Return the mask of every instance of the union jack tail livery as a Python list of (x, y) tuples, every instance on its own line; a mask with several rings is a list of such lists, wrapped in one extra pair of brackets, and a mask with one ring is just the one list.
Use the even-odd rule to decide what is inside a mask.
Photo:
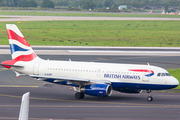
[(28, 43), (20, 31), (17, 27), (16, 25), (12, 24), (6, 24), (7, 31), (10, 47), (11, 52), (12, 60), (2, 62), (1, 64), (5, 67), (7, 68), (11, 68), (13, 66), (19, 67), (14, 64), (19, 61), (23, 61), (26, 62), (31, 61), (37, 57), (37, 56)]

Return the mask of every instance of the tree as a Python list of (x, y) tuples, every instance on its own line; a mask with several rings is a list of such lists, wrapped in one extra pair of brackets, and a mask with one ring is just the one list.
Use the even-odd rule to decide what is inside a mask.
[(10, 7), (15, 7), (14, 1), (12, 0), (3, 0), (5, 6)]
[(86, 1), (84, 0), (79, 0), (78, 3), (81, 8)]
[(117, 9), (118, 7), (118, 6), (115, 2), (112, 7), (112, 9)]
[(165, 9), (165, 13), (168, 12), (168, 6), (166, 6)]
[(43, 0), (42, 5), (41, 3), (41, 7), (54, 8), (54, 4), (52, 0)]
[(35, 0), (29, 0), (29, 7), (37, 7), (37, 4)]
[(22, 7), (29, 7), (29, 3), (28, 0), (23, 0), (21, 1), (19, 6)]
[(106, 7), (110, 7), (111, 5), (110, 1), (109, 0), (105, 0), (104, 3), (105, 8)]
[(84, 4), (82, 6), (83, 9), (94, 9), (95, 8), (95, 4), (90, 0), (86, 0), (86, 2), (84, 2)]
[(101, 2), (98, 2), (97, 4), (97, 8), (102, 8), (103, 6)]
[(4, 6), (4, 4), (3, 0), (0, 0), (0, 6)]
[(20, 6), (19, 5), (19, 2), (22, 0), (13, 0), (15, 8), (16, 7)]

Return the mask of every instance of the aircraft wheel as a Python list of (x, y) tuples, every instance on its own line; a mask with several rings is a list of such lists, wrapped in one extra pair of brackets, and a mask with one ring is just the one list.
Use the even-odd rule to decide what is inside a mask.
[(84, 94), (79, 92), (78, 92), (75, 94), (75, 98), (78, 99), (83, 99), (84, 98)]
[(149, 96), (148, 96), (147, 100), (150, 102), (153, 101), (153, 97)]
[(82, 92), (81, 94), (81, 99), (85, 98), (84, 97), (84, 94)]

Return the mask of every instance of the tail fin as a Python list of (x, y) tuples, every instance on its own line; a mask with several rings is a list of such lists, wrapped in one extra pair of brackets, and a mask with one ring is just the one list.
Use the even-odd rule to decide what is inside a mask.
[[(37, 57), (37, 56), (26, 40), (20, 31), (17, 27), (16, 25), (12, 24), (6, 24), (7, 32), (9, 40), (10, 48), (11, 52), (12, 60), (8, 61), (5, 61), (0, 64), (3, 66), (9, 68), (17, 62), (20, 61), (31, 61)], [(11, 66), (8, 66), (9, 65)]]
[(11, 51), (12, 59), (17, 59), (18, 57), (18, 60), (23, 61), (29, 61), (33, 60), (36, 56), (36, 55), (24, 37), (20, 31), (17, 27), (16, 25), (12, 24), (6, 24), (7, 32), (9, 40), (10, 47)]

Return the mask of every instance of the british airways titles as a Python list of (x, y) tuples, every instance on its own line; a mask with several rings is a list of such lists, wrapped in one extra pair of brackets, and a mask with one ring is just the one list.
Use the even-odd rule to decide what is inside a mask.
[(104, 74), (104, 78), (113, 78), (120, 79), (118, 78), (127, 79), (133, 79), (140, 80), (140, 78), (141, 80), (140, 75), (126, 75), (112, 74)]

